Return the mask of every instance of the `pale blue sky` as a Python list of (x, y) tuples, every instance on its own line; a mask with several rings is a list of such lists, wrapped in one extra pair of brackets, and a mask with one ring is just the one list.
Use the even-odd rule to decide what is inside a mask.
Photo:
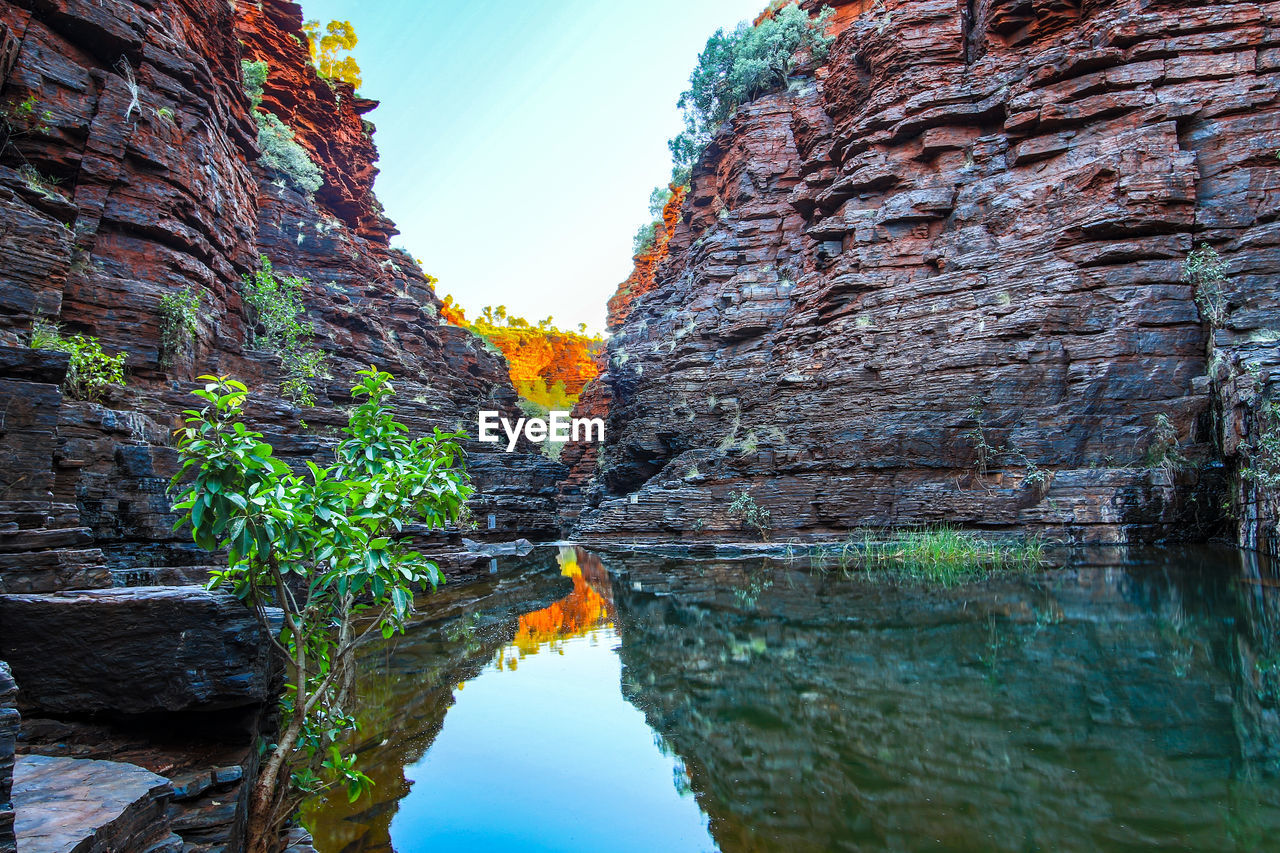
[(377, 194), (402, 233), (392, 241), (409, 249), (440, 282), (440, 294), (451, 293), (475, 316), (483, 305), (505, 304), (510, 312), (536, 320), (552, 313), (561, 327), (586, 322), (595, 331), (603, 330), (605, 302), (630, 271), (631, 240), (646, 218), (649, 192), (670, 175), (666, 141), (682, 127), (676, 103), (701, 48), (713, 31), (756, 16), (767, 0), (466, 0), (451, 2), (400, 0), (302, 0), (306, 18), (352, 20), (360, 40), (354, 53), (364, 73), (361, 94), (382, 101), (372, 114), (380, 156)]

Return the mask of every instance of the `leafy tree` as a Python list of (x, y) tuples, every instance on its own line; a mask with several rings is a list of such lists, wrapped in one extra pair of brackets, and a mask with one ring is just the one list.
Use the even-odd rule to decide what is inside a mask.
[(674, 162), (673, 182), (678, 186), (685, 184), (691, 171), (722, 124), (731, 117), (737, 107), (767, 93), (784, 88), (793, 71), (796, 57), (805, 51), (815, 63), (825, 62), (833, 39), (824, 32), (834, 10), (828, 7), (814, 18), (797, 5), (790, 4), (782, 7), (753, 27), (744, 22), (731, 32), (719, 30), (708, 40), (689, 79), (690, 88), (681, 95), (677, 105), (684, 111), (686, 130), (669, 142)]
[[(373, 367), (360, 373), (352, 395), (359, 401), (335, 450), (336, 463), (324, 469), (307, 460), (305, 473), (297, 474), (273, 456), (273, 448), (242, 422), (248, 388), (233, 379), (203, 376), (204, 387), (194, 392), (207, 405), (185, 412), (185, 426), (177, 434), (182, 467), (174, 485), (187, 478), (176, 507), (200, 548), (228, 551), (228, 569), (214, 573), (209, 586), (230, 588), (253, 612), (285, 663), (286, 679), (278, 740), (269, 746), (249, 799), (249, 853), (265, 853), (279, 846), (280, 831), (303, 797), (339, 785), (354, 802), (373, 784), (341, 746), (343, 735), (356, 726), (347, 709), (355, 686), (354, 647), (373, 631), (388, 637), (402, 630), (412, 610), (413, 591), (433, 588), (444, 579), (437, 566), (412, 549), (404, 531), (414, 521), (435, 529), (455, 520), (472, 490), (455, 433), (440, 432), (410, 441), (407, 428), (393, 418), (391, 376)], [(284, 622), (273, 625), (270, 608), (278, 608)]]
[(325, 27), (322, 36), (320, 21), (312, 20), (304, 23), (303, 29), (308, 38), (311, 58), (320, 76), (330, 79), (337, 79), (350, 83), (356, 88), (360, 87), (362, 80), (360, 67), (351, 55), (341, 55), (354, 48), (358, 41), (354, 28), (350, 21), (331, 20)]

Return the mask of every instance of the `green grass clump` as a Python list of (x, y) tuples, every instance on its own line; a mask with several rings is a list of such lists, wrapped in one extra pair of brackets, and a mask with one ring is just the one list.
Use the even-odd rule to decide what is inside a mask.
[(840, 551), (840, 564), (845, 570), (889, 571), (914, 579), (946, 585), (951, 585), (995, 572), (1026, 571), (1045, 565), (1044, 544), (1039, 538), (1007, 542), (984, 539), (946, 525), (935, 527), (901, 531), (879, 536), (866, 531), (859, 540), (852, 536)]

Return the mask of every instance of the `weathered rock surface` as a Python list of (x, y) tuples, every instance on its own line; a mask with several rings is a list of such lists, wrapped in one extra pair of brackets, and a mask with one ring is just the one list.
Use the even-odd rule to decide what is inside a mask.
[(24, 853), (118, 853), (123, 850), (144, 853), (182, 853), (182, 840), (172, 833), (165, 809), (174, 792), (168, 780), (137, 766), (118, 762), (30, 755), (20, 756), (15, 773), (14, 798), (17, 811), (16, 829), (19, 846)]
[[(397, 375), (404, 420), (416, 431), (473, 427), (477, 408), (517, 412), (505, 364), (466, 330), (441, 325), (438, 300), (415, 261), (388, 245), (394, 230), (372, 194), (376, 151), (365, 113), (375, 105), (317, 77), (302, 46), (300, 7), (284, 0), (233, 7), (213, 0), (109, 1), (101, 4), (0, 2), (0, 105), (7, 115), (0, 155), (0, 348), (0, 554), (0, 592), (39, 592), (136, 582), (141, 577), (198, 583), (211, 559), (193, 551), (185, 531), (173, 532), (167, 484), (176, 467), (170, 434), (196, 375), (211, 372), (243, 378), (259, 396), (248, 415), (287, 459), (323, 461), (344, 419), (354, 370), (374, 364)], [(309, 279), (304, 299), (329, 376), (314, 383), (317, 408), (301, 410), (276, 396), (282, 375), (278, 356), (249, 348), (240, 280), (267, 255), (279, 272)], [(495, 535), (555, 533), (553, 502), (560, 468), (527, 445), (520, 454), (476, 462), (478, 516), (495, 515)], [(36, 315), (60, 319), (67, 333), (95, 334), (109, 352), (128, 351), (129, 386), (96, 403), (68, 400), (59, 392), (67, 357), (24, 349)], [(241, 61), (262, 56), (271, 67), (262, 104), (290, 123), (324, 174), (325, 186), (312, 198), (303, 197), (257, 166), (256, 124), (240, 84)], [(202, 294), (204, 308), (190, 351), (166, 363), (160, 355), (160, 299), (184, 287)], [(493, 448), (475, 443), (469, 447), (479, 458)]]
[(0, 853), (14, 853), (16, 847), (13, 810), (11, 798), (16, 743), (19, 729), (20, 717), (14, 706), (16, 695), (16, 686), (7, 663), (0, 661)]
[(211, 711), (257, 705), (271, 698), (269, 648), (253, 615), (235, 597), (194, 587), (143, 587), (0, 597), (0, 652), (9, 662), (22, 689), (17, 699), (22, 710), (58, 714), (140, 714), (158, 712)]
[[(1101, 543), (1220, 533), (1225, 483), (1241, 464), (1232, 443), (1257, 440), (1248, 425), (1259, 395), (1219, 393), (1248, 369), (1261, 370), (1264, 387), (1277, 360), (1280, 182), (1280, 4), (1236, 0), (1208, 5), (1170, 0), (957, 3), (934, 0), (840, 4), (840, 33), (824, 70), (740, 108), (700, 166), (652, 290), (634, 298), (609, 348), (610, 430), (577, 530), (582, 536), (742, 536), (725, 511), (731, 493), (746, 490), (771, 513), (776, 535), (832, 535), (853, 526), (939, 522)], [(1203, 242), (1215, 247), (1228, 264), (1228, 317), (1213, 339), (1222, 364), (1206, 365), (1208, 334), (1181, 268), (1189, 252)], [(1158, 425), (1170, 421), (1188, 466), (1159, 465)], [(1266, 513), (1243, 541), (1266, 540), (1275, 524)], [(1213, 413), (1226, 408), (1224, 440)]]

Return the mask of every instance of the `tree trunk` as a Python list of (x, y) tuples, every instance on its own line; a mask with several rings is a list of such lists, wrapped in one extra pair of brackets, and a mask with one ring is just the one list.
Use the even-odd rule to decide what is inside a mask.
[[(287, 762), (302, 731), (303, 716), (295, 713), (284, 733), (255, 780), (250, 799), (246, 827), (246, 853), (272, 853), (279, 849), (278, 812), (282, 800), (287, 794), (287, 788), (282, 786), (281, 772), (287, 772)], [(285, 787), (290, 783), (287, 778), (282, 781)]]

